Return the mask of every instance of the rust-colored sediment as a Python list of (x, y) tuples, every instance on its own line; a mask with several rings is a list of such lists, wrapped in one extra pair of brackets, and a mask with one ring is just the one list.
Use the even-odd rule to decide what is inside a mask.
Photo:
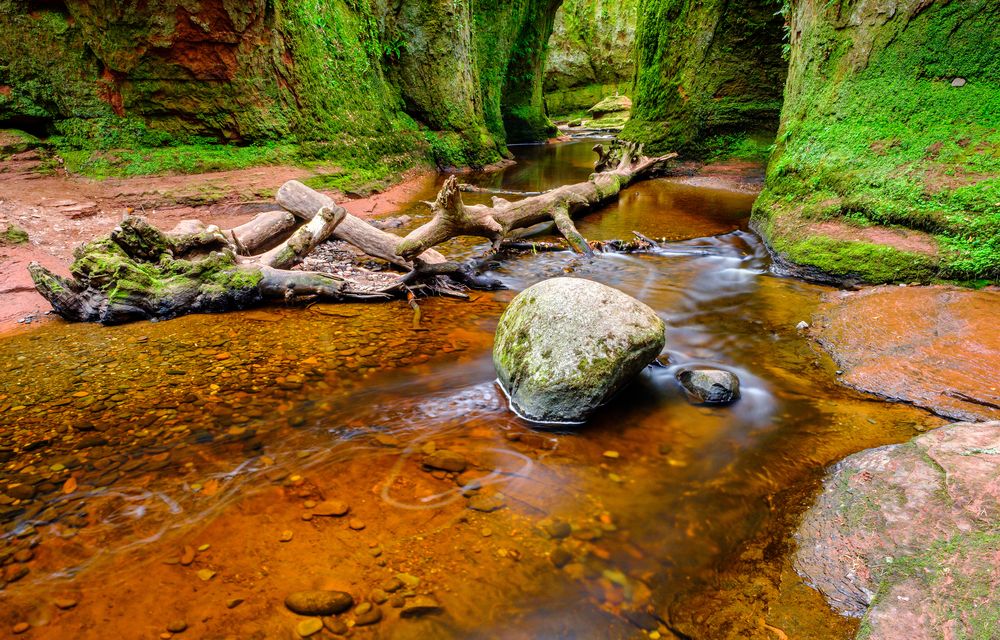
[(912, 403), (948, 417), (966, 420), (1000, 420), (1000, 332), (996, 331), (1000, 307), (1000, 291), (995, 288), (977, 291), (945, 286), (913, 287), (884, 286), (853, 293), (838, 292), (827, 295), (817, 314), (816, 337), (831, 354), (844, 372), (842, 382), (857, 389)]

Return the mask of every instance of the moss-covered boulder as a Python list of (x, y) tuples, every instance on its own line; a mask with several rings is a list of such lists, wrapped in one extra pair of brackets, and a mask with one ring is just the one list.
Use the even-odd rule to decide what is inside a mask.
[(556, 14), (554, 28), (549, 40), (545, 69), (544, 86), (546, 106), (553, 117), (569, 115), (587, 109), (606, 96), (630, 93), (635, 72), (635, 37), (639, 0), (564, 0)]
[(852, 455), (834, 467), (816, 503), (806, 514), (797, 533), (795, 566), (808, 582), (822, 592), (836, 611), (863, 619), (857, 637), (872, 640), (945, 637), (987, 639), (1000, 634), (1000, 580), (996, 568), (1000, 546), (1000, 422), (954, 424), (934, 430), (907, 443), (874, 449)]
[(538, 283), (516, 296), (502, 316), (496, 333), (493, 356), (500, 383), (510, 398), (511, 407), (522, 416), (534, 421), (553, 423), (581, 423), (658, 356), (664, 345), (664, 323), (649, 307), (618, 290), (592, 281), (575, 278), (554, 278)]
[(632, 118), (622, 134), (623, 138), (644, 143), (652, 152), (673, 151), (703, 153), (717, 143), (709, 139), (722, 134), (742, 133), (777, 127), (787, 63), (782, 57), (783, 19), (779, 13), (782, 4), (773, 0), (748, 0), (742, 3), (723, 0), (649, 0), (640, 7), (636, 49), (637, 71)]
[(754, 224), (782, 260), (814, 272), (872, 282), (921, 281), (940, 278), (996, 280), (1000, 273), (1000, 92), (1000, 5), (990, 0), (889, 2), (885, 0), (796, 0), (789, 5), (791, 63), (779, 135), (769, 165), (765, 190), (755, 207)]

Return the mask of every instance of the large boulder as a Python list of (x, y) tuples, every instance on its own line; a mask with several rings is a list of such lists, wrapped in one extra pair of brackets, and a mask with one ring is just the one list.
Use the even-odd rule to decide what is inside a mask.
[(581, 423), (660, 354), (664, 344), (664, 324), (651, 308), (620, 291), (596, 282), (575, 278), (554, 278), (534, 285), (516, 296), (502, 316), (496, 334), (493, 357), (499, 380), (510, 399), (512, 408), (527, 419), (540, 422)]
[(981, 423), (959, 423), (937, 429), (906, 443), (864, 451), (846, 458), (833, 469), (816, 504), (807, 513), (797, 534), (796, 569), (841, 613), (864, 618), (858, 635), (859, 639), (1000, 638), (1000, 575), (996, 570), (1000, 548), (1000, 422)]

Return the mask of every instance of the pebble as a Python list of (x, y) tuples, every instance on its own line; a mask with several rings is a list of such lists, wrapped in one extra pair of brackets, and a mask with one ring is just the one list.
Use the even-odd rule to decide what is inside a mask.
[(542, 527), (546, 534), (550, 537), (556, 539), (567, 538), (572, 532), (572, 527), (568, 522), (561, 520), (552, 520), (543, 524)]
[(560, 548), (555, 548), (550, 554), (550, 560), (555, 567), (561, 568), (568, 564), (572, 561), (572, 554), (567, 550)]
[(385, 580), (379, 585), (381, 589), (389, 593), (392, 593), (399, 590), (404, 586), (404, 582), (400, 578), (396, 577), (392, 577)]
[(313, 500), (306, 500), (303, 504), (304, 508), (308, 509), (312, 509), (316, 507), (317, 503)]
[(499, 510), (505, 507), (505, 502), (501, 494), (495, 494), (491, 495), (475, 495), (470, 498), (467, 507), (470, 509), (487, 513)]
[(329, 616), (341, 613), (349, 609), (354, 603), (353, 597), (345, 592), (329, 590), (313, 590), (290, 593), (286, 598), (285, 603), (286, 607), (293, 612), (301, 615), (316, 616)]
[(62, 610), (66, 610), (71, 609), (77, 606), (78, 602), (74, 599), (64, 598), (57, 598), (53, 600), (53, 604), (58, 608)]
[(244, 598), (232, 598), (226, 601), (226, 607), (229, 609), (234, 609), (240, 605), (244, 602)]
[(208, 544), (204, 544), (200, 546), (196, 549), (200, 552), (202, 552), (207, 551), (210, 547), (212, 545)]
[(315, 618), (300, 621), (296, 627), (296, 631), (299, 636), (304, 638), (309, 637), (317, 633), (323, 629), (323, 622)]
[(443, 449), (432, 452), (423, 459), (423, 465), (426, 467), (443, 471), (459, 473), (466, 469), (467, 462), (464, 456), (452, 451)]
[(280, 539), (279, 537), (280, 542), (288, 542), (292, 540), (294, 535), (291, 530), (286, 530), (281, 533)]
[(423, 595), (419, 595), (408, 601), (402, 608), (400, 613), (400, 617), (407, 618), (442, 612), (442, 606), (432, 597)]
[(347, 514), (349, 510), (349, 506), (343, 502), (334, 500), (321, 502), (316, 505), (312, 512), (313, 516), (322, 516), (326, 517), (330, 516), (335, 517), (339, 517)]
[[(420, 578), (407, 573), (396, 573), (395, 578), (401, 583), (399, 587), (406, 586), (412, 589), (417, 587), (420, 583)], [(389, 589), (384, 589), (387, 591), (392, 591)]]
[(406, 605), (406, 600), (404, 596), (399, 594), (392, 596), (389, 600), (389, 604), (394, 608), (401, 608)]
[(603, 457), (610, 459), (619, 459), (621, 454), (617, 451), (612, 450), (608, 450), (603, 453)]
[(349, 527), (353, 530), (363, 530), (366, 526), (364, 522), (358, 519), (351, 519), (349, 522)]
[(192, 564), (195, 558), (195, 551), (193, 547), (189, 546), (185, 546), (182, 553), (180, 560), (180, 565), (187, 566)]
[(382, 614), (381, 609), (368, 601), (359, 605), (355, 611), (355, 626), (365, 626), (377, 623), (382, 619)]
[(26, 622), (21, 622), (14, 625), (12, 629), (14, 634), (22, 634), (30, 629), (30, 624)]
[(196, 574), (199, 579), (206, 582), (211, 580), (216, 574), (216, 572), (209, 569), (201, 569)]
[(167, 631), (175, 634), (184, 632), (188, 627), (186, 621), (182, 620), (176, 620), (169, 623), (166, 627)]
[(332, 633), (336, 635), (345, 635), (348, 633), (349, 629), (348, 625), (339, 619), (331, 617), (323, 617), (322, 620), (323, 626)]
[(800, 321), (796, 326), (796, 329), (800, 331), (804, 331), (810, 328), (810, 326), (808, 322), (804, 321)]
[(375, 588), (371, 591), (370, 595), (370, 599), (376, 604), (384, 604), (389, 598), (389, 596), (384, 590)]

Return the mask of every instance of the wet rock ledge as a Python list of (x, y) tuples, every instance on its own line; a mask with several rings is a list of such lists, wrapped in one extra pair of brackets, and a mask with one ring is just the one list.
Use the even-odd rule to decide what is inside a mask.
[(863, 618), (857, 637), (867, 639), (1000, 638), (1000, 574), (996, 569), (1000, 553), (1000, 422), (958, 423), (924, 434), (907, 443), (863, 451), (847, 458), (834, 467), (816, 504), (807, 513), (796, 536), (798, 547), (794, 567), (807, 581), (825, 595), (831, 606), (845, 615)]

